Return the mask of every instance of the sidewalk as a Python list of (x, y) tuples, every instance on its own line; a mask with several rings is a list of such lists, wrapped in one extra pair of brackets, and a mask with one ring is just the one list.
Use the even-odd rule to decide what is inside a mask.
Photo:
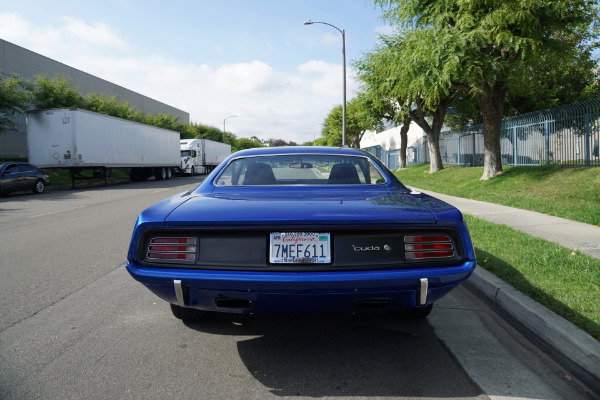
[(561, 245), (569, 249), (578, 250), (591, 256), (600, 259), (600, 227), (595, 226), (535, 212), (468, 199), (461, 198), (415, 189), (421, 192), (429, 194), (458, 208), (462, 212), (499, 224), (503, 224), (526, 233)]
[[(499, 313), (506, 316), (530, 334), (532, 340), (598, 395), (600, 395), (600, 342), (543, 306), (527, 297), (481, 267), (477, 267), (471, 277), (465, 282), (466, 286), (487, 298)], [(531, 235), (542, 238), (574, 250), (578, 250), (600, 260), (600, 227), (594, 226), (534, 212), (473, 200), (450, 196), (413, 188), (414, 190), (431, 195), (454, 206), (464, 213), (478, 217), (494, 223), (503, 224)]]

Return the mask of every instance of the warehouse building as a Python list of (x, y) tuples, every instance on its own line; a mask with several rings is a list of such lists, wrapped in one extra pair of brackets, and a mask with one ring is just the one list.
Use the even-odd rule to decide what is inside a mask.
[[(189, 123), (189, 113), (158, 101), (82, 71), (1, 39), (0, 40), (0, 74), (5, 75), (15, 74), (24, 79), (33, 80), (38, 75), (46, 75), (51, 78), (57, 75), (62, 75), (70, 79), (73, 85), (79, 89), (80, 93), (84, 96), (89, 93), (105, 94), (111, 96), (116, 96), (117, 101), (125, 101), (134, 106), (145, 114), (169, 114), (177, 118), (183, 123)], [(18, 125), (14, 128), (8, 128), (4, 134), (0, 134), (0, 157), (27, 157), (27, 133), (25, 117), (20, 117), (15, 121)]]

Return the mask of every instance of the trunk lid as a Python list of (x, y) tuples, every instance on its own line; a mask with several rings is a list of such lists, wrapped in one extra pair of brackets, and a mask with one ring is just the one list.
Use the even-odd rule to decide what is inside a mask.
[(275, 225), (296, 226), (319, 225), (336, 225), (340, 226), (363, 225), (435, 224), (437, 219), (430, 209), (408, 193), (391, 193), (387, 191), (360, 191), (343, 188), (311, 191), (307, 188), (279, 190), (268, 190), (264, 190), (232, 191), (222, 190), (207, 196), (193, 197), (172, 211), (165, 220), (166, 226), (268, 226)]

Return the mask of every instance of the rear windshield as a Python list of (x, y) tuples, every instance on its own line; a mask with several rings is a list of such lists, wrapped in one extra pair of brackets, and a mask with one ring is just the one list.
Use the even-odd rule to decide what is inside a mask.
[(217, 186), (278, 185), (374, 185), (386, 183), (386, 179), (375, 165), (367, 157), (353, 156), (318, 155), (275, 155), (235, 159), (225, 168), (215, 181)]

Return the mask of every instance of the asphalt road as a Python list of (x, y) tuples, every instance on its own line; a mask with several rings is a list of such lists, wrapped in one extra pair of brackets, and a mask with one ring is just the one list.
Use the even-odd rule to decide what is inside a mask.
[(202, 323), (185, 325), (172, 316), (167, 305), (130, 277), (123, 265), (132, 228), (138, 213), (146, 207), (169, 196), (195, 187), (202, 177), (192, 177), (101, 187), (49, 192), (42, 195), (16, 194), (0, 199), (0, 399), (267, 399), (271, 398), (394, 399), (414, 398), (499, 399), (587, 399), (592, 398), (576, 382), (462, 286), (438, 303), (427, 320), (407, 322), (384, 315), (317, 317), (250, 317), (223, 315)]

